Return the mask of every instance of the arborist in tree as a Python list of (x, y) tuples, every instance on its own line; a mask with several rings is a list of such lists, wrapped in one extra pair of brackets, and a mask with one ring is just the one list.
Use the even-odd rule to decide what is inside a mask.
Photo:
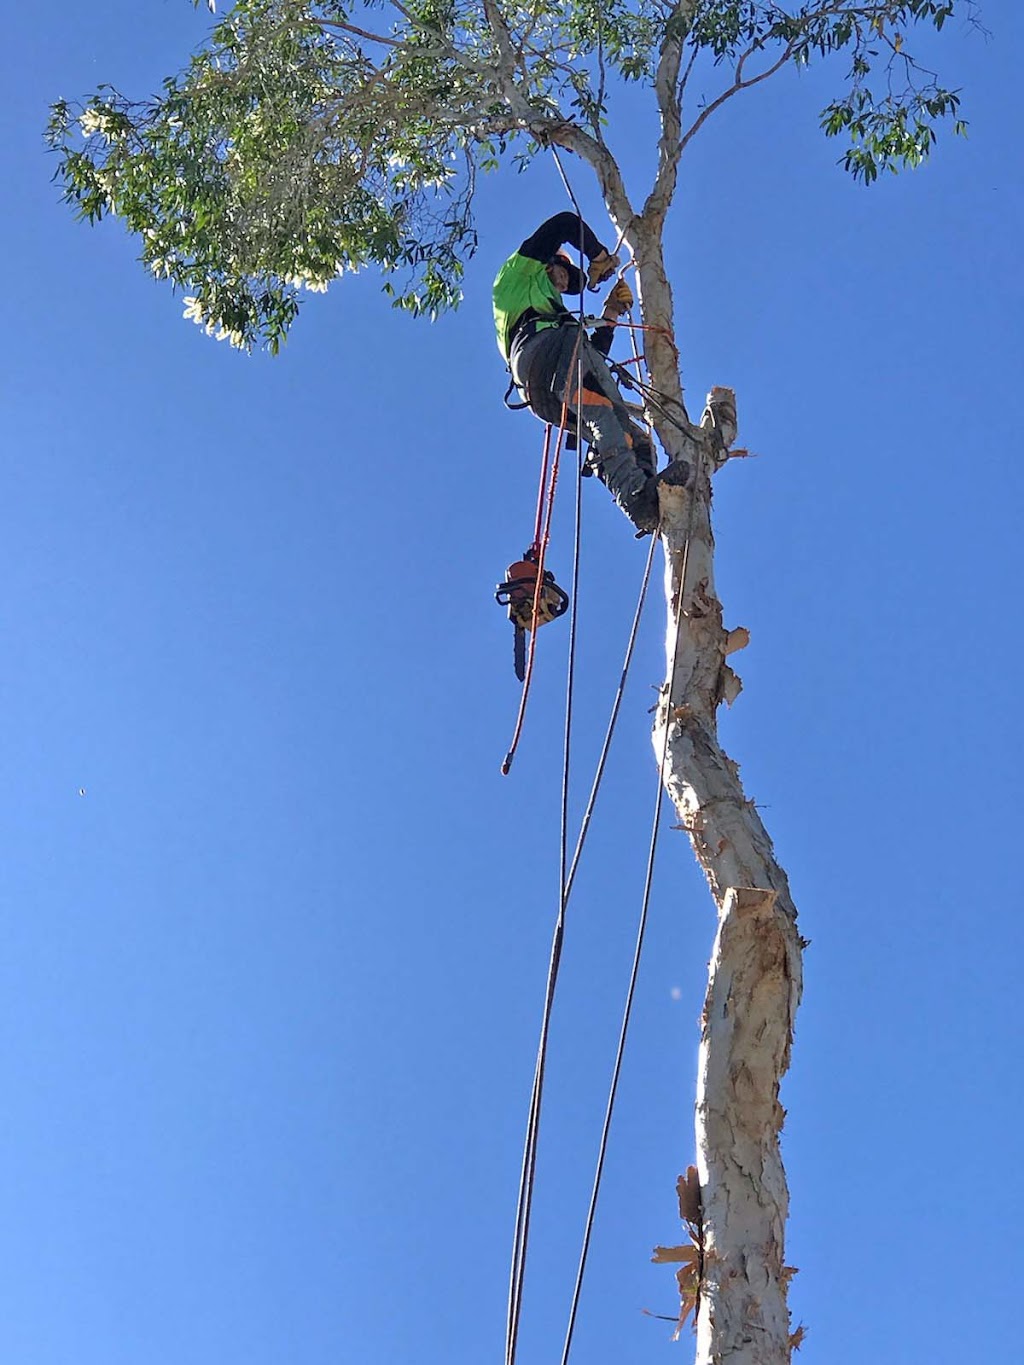
[[(493, 303), (498, 345), (529, 408), (544, 422), (560, 425), (565, 404), (572, 431), (579, 427), (590, 448), (584, 473), (596, 472), (641, 534), (656, 531), (659, 519), (658, 480), (655, 455), (646, 433), (633, 422), (605, 361), (611, 346), (615, 320), (633, 306), (633, 294), (624, 279), (614, 283), (603, 308), (603, 322), (588, 336), (562, 301), (561, 294), (582, 294), (585, 285), (592, 290), (615, 273), (620, 264), (579, 216), (567, 210), (543, 223), (503, 265), (494, 282)], [(588, 262), (586, 274), (560, 249), (569, 243), (579, 249)], [(673, 484), (685, 483), (688, 470), (682, 461), (671, 466)]]

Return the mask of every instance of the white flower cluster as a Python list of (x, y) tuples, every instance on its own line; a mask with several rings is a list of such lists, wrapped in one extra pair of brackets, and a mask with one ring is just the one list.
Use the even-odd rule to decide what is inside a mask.
[(245, 340), (242, 332), (229, 329), (225, 326), (205, 318), (200, 301), (194, 297), (186, 296), (183, 301), (185, 305), (183, 312), (183, 317), (190, 320), (203, 327), (208, 336), (213, 336), (217, 341), (228, 340), (232, 346), (239, 349), (244, 346)]
[(79, 123), (83, 136), (87, 138), (97, 134), (101, 135), (107, 142), (113, 141), (115, 136), (116, 123), (109, 110), (94, 107), (84, 110), (79, 119)]
[(285, 283), (297, 288), (303, 288), (310, 292), (317, 293), (326, 293), (330, 282), (330, 278), (317, 277), (298, 274), (283, 277)]

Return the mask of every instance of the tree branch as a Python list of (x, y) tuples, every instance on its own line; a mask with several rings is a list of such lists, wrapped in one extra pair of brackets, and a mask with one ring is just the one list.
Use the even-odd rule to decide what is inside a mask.
[(755, 86), (773, 75), (790, 60), (796, 45), (794, 40), (790, 40), (780, 56), (771, 66), (756, 76), (746, 80), (742, 79), (742, 69), (746, 60), (759, 46), (755, 45), (742, 55), (737, 66), (736, 78), (732, 86), (728, 88), (703, 110), (693, 124), (681, 138), (679, 148), (680, 154), (711, 115), (730, 98), (741, 91)]
[(654, 82), (661, 126), (661, 133), (658, 145), (658, 166), (654, 184), (644, 206), (644, 219), (663, 221), (674, 194), (679, 159), (682, 149), (680, 139), (682, 86), (680, 82), (680, 70), (685, 39), (697, 5), (697, 0), (678, 0), (666, 21), (667, 32), (661, 48)]
[(607, 146), (570, 121), (562, 120), (553, 124), (535, 123), (529, 130), (542, 141), (550, 140), (572, 152), (590, 164), (597, 176), (607, 210), (621, 238), (625, 238), (636, 218), (619, 166)]
[(601, 12), (599, 9), (598, 20), (598, 48), (597, 57), (598, 61), (599, 81), (596, 104), (596, 108), (593, 121), (596, 137), (601, 144), (605, 145), (601, 123), (601, 116), (604, 106), (606, 92), (607, 78), (603, 36), (603, 25), (601, 19)]
[(313, 18), (313, 22), (322, 29), (338, 29), (369, 41), (394, 47), (402, 47), (403, 41), (370, 32), (349, 23), (332, 20)]
[(517, 64), (517, 57), (509, 28), (495, 0), (483, 0), (483, 8), (487, 23), (494, 38), (499, 64), (499, 74), (504, 84), (514, 84), (514, 74)]
[(679, 101), (681, 106), (686, 86), (700, 52), (700, 48), (694, 47), (691, 52), (689, 60), (679, 79), (677, 88)]

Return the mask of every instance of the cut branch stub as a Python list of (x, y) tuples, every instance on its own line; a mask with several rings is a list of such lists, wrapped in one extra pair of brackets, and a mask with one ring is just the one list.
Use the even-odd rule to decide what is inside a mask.
[(676, 1187), (679, 1204), (680, 1221), (693, 1225), (699, 1225), (701, 1221), (701, 1199), (698, 1169), (692, 1165), (687, 1168), (686, 1173), (678, 1178)]

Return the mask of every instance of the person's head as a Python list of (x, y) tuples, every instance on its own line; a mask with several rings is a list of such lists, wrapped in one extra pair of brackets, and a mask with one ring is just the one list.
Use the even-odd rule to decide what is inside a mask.
[(578, 294), (582, 292), (584, 285), (584, 277), (581, 270), (575, 265), (565, 253), (559, 251), (549, 262), (546, 268), (549, 279), (556, 290), (563, 294)]

